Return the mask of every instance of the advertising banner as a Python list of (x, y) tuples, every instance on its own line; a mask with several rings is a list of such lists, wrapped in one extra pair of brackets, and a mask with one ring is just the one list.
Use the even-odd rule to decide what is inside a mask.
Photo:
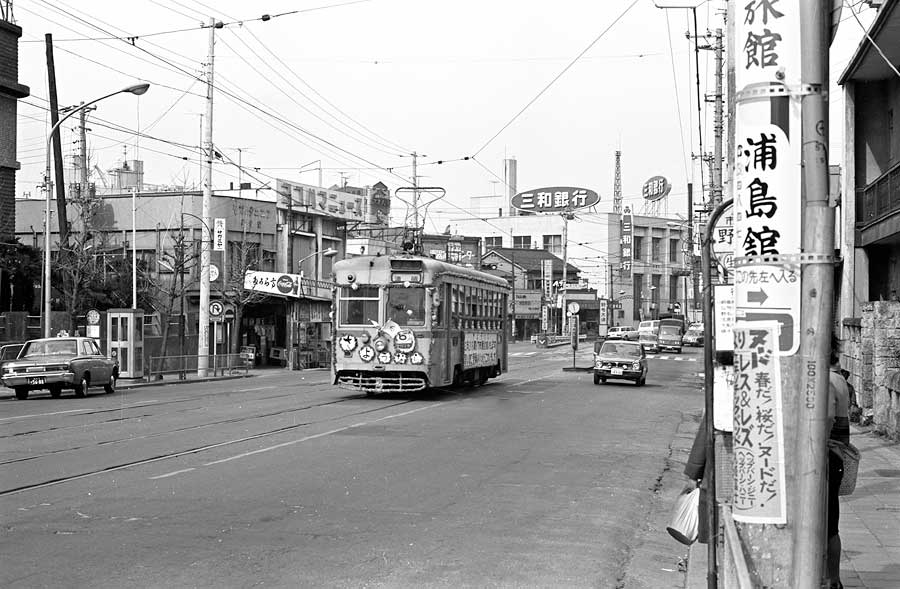
[(620, 268), (623, 279), (627, 276), (628, 281), (632, 276), (632, 264), (633, 254), (632, 250), (633, 240), (633, 217), (630, 207), (625, 207), (621, 222), (620, 255)]

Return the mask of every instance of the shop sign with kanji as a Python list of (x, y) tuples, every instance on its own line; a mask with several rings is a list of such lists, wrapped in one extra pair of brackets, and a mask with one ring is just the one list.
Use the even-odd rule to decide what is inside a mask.
[(801, 70), (799, 0), (751, 0), (739, 3), (735, 16), (735, 78), (737, 90), (741, 90), (751, 85), (765, 85), (773, 83), (795, 86), (801, 82)]
[(786, 524), (786, 488), (782, 388), (780, 380), (779, 358), (776, 354), (778, 322), (764, 322), (738, 322), (734, 329), (734, 359), (737, 372), (734, 385), (733, 416), (733, 484), (732, 515), (736, 521), (767, 524)]
[(510, 205), (521, 211), (540, 213), (552, 213), (590, 207), (599, 203), (600, 197), (595, 191), (584, 188), (572, 187), (546, 187), (519, 193), (512, 197)]

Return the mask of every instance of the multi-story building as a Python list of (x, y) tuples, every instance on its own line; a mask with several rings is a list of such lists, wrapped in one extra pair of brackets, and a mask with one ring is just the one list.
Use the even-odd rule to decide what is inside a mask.
[(900, 81), (896, 73), (900, 65), (900, 0), (886, 0), (839, 79), (844, 89), (845, 129), (840, 229), (836, 241), (842, 255), (836, 273), (837, 320), (845, 342), (843, 364), (851, 373), (850, 382), (854, 385), (863, 417), (896, 438), (900, 438), (900, 373), (897, 369), (897, 359), (900, 355), (897, 334), (900, 329), (900, 171), (900, 131), (897, 121), (900, 110)]
[[(254, 346), (261, 362), (294, 366), (326, 364), (330, 337), (331, 266), (334, 259), (346, 256), (344, 233), (348, 224), (366, 220), (370, 208), (368, 195), (329, 190), (279, 179), (275, 188), (213, 190), (210, 217), (216, 225), (208, 230), (220, 234), (221, 251), (211, 251), (211, 301), (219, 300), (237, 311), (226, 315), (233, 323), (220, 330), (219, 342), (210, 342), (211, 349), (219, 353), (234, 352), (242, 346)], [(83, 255), (93, 257), (98, 268), (129, 276), (133, 254), (138, 262), (141, 307), (145, 309), (146, 355), (159, 354), (163, 321), (177, 324), (182, 303), (187, 333), (179, 339), (178, 328), (171, 330), (167, 354), (196, 352), (199, 293), (199, 256), (202, 240), (202, 192), (195, 190), (142, 191), (139, 181), (132, 192), (100, 195), (86, 224), (80, 206), (69, 204), (69, 218)], [(43, 247), (43, 200), (17, 200), (16, 234), (23, 243)], [(300, 286), (297, 293), (243, 291), (244, 277), (247, 270), (289, 276)], [(166, 293), (183, 292), (183, 300), (173, 304), (153, 295), (153, 285), (168, 285)], [(58, 249), (58, 237), (54, 221), (51, 225), (51, 244)], [(119, 306), (126, 306), (131, 300), (123, 300)], [(55, 300), (55, 310), (63, 305)]]
[(15, 226), (15, 172), (20, 168), (16, 158), (17, 142), (17, 100), (29, 96), (29, 88), (18, 83), (18, 41), (22, 34), (22, 28), (14, 24), (12, 13), (12, 3), (7, 0), (0, 0), (0, 241), (6, 241), (13, 237)]
[(694, 311), (699, 298), (695, 293), (697, 288), (692, 282), (691, 266), (693, 255), (687, 222), (670, 218), (632, 215), (630, 227), (623, 232), (623, 215), (596, 212), (576, 212), (576, 219), (568, 221), (559, 215), (503, 216), (453, 220), (450, 232), (482, 237), (485, 252), (499, 248), (513, 248), (517, 250), (543, 250), (563, 258), (563, 235), (567, 235), (566, 261), (579, 269), (577, 274), (566, 272), (566, 287), (571, 289), (580, 285), (593, 288), (609, 305), (610, 312), (599, 319), (601, 325), (617, 325), (634, 324), (645, 318), (669, 311), (699, 317), (699, 310)]

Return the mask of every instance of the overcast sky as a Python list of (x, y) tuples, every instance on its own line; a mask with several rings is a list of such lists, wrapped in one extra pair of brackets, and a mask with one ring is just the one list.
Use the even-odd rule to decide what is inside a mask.
[[(316, 184), (320, 159), (326, 187), (341, 182), (342, 172), (353, 186), (385, 182), (392, 190), (411, 181), (411, 152), (419, 153), (420, 184), (447, 188), (447, 199), (431, 209), (426, 231), (442, 230), (448, 219), (468, 216), (470, 197), (503, 192), (503, 158), (517, 157), (520, 190), (553, 185), (583, 186), (601, 194), (600, 211), (611, 210), (615, 151), (621, 150), (624, 198), (639, 211), (641, 184), (653, 175), (667, 176), (673, 186), (669, 214), (685, 211), (686, 182), (701, 183), (700, 170), (690, 155), (700, 153), (693, 48), (684, 34), (693, 26), (688, 9), (658, 10), (651, 0), (453, 0), (267, 0), (251, 3), (228, 0), (14, 0), (15, 21), (25, 30), (20, 45), (20, 82), (31, 87), (31, 96), (20, 102), (17, 195), (39, 196), (45, 158), (48, 98), (44, 33), (53, 33), (60, 106), (74, 105), (144, 80), (153, 84), (145, 96), (118, 95), (100, 103), (88, 122), (91, 163), (106, 171), (126, 157), (145, 160), (145, 183), (165, 185), (200, 185), (201, 114), (206, 111), (203, 73), (208, 47), (210, 16), (226, 25), (216, 31), (213, 141), (227, 161), (215, 165), (214, 186), (221, 189), (238, 180), (238, 158), (244, 166), (243, 180), (259, 185), (278, 177)], [(860, 37), (861, 28), (846, 8), (832, 56), (832, 80), (841, 72)], [(723, 25), (724, 0), (708, 0), (696, 10), (701, 35)], [(713, 51), (700, 51), (700, 96), (714, 94)], [(838, 164), (843, 101), (835, 93), (832, 104), (832, 161)], [(700, 103), (704, 151), (712, 151), (712, 104)], [(72, 154), (76, 116), (64, 125), (63, 153)], [(875, 12), (862, 3), (860, 19), (868, 25)]]

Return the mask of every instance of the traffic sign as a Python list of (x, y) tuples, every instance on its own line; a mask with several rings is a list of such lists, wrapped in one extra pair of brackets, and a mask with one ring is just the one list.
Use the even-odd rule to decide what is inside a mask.
[(780, 355), (792, 355), (798, 350), (800, 339), (800, 270), (791, 267), (768, 265), (754, 265), (735, 268), (735, 293), (738, 298), (735, 302), (735, 319), (753, 322), (758, 321), (778, 321), (780, 328), (778, 351)]
[(233, 321), (235, 317), (235, 311), (233, 307), (229, 306), (224, 309), (223, 317), (224, 321)]
[(215, 282), (219, 277), (219, 270), (216, 264), (210, 264), (209, 273), (210, 281)]
[(211, 317), (215, 318), (219, 318), (223, 314), (224, 310), (224, 304), (220, 301), (211, 301), (209, 304), (209, 313)]

